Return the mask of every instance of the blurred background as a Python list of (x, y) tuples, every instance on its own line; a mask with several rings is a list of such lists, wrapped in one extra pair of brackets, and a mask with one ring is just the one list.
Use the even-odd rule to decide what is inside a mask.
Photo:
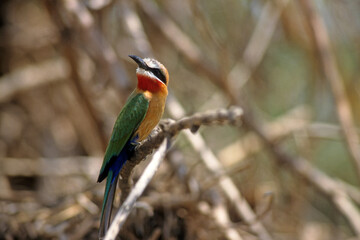
[[(354, 239), (360, 238), (359, 197), (360, 156), (358, 123), (360, 118), (360, 1), (262, 0), (243, 1), (167, 0), (66, 0), (62, 1), (42, 0), (1, 0), (0, 5), (0, 239), (96, 239), (104, 184), (96, 183), (104, 151), (117, 115), (136, 84), (135, 65), (128, 54), (155, 58), (166, 66), (170, 74), (170, 94), (164, 117), (176, 119), (192, 114), (236, 105), (246, 109), (252, 120), (239, 127), (229, 126), (201, 127), (199, 131), (208, 150), (221, 166), (217, 173), (206, 168), (206, 159), (187, 132), (177, 135), (164, 162), (120, 233), (122, 239)], [(235, 185), (238, 199), (230, 199), (220, 182), (225, 177)], [(248, 204), (256, 217), (249, 221), (237, 207), (237, 203)], [(134, 180), (138, 179), (147, 161), (134, 171)], [(287, 163), (307, 163), (308, 169)], [(255, 223), (261, 224), (262, 230), (256, 230)]]

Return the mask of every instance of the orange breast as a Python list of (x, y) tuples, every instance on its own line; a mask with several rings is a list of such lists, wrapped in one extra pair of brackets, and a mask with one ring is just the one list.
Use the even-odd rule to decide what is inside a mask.
[(137, 135), (138, 133), (139, 139), (136, 141), (141, 141), (147, 138), (148, 136), (160, 120), (163, 114), (165, 106), (166, 99), (166, 95), (162, 94), (153, 94), (147, 91), (144, 92), (144, 93), (146, 97), (150, 99), (149, 107), (145, 117), (143, 121), (140, 125), (136, 133), (134, 134)]

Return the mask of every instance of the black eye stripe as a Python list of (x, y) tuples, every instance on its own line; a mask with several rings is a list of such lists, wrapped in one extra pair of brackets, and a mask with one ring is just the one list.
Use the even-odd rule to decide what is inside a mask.
[(150, 68), (150, 71), (165, 84), (166, 84), (166, 78), (160, 69), (156, 68)]

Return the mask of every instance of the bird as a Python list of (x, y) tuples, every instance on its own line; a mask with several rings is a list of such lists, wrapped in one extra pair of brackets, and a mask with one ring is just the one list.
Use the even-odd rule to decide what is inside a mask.
[(159, 122), (163, 114), (168, 93), (169, 74), (165, 66), (155, 59), (149, 58), (143, 58), (133, 55), (128, 56), (135, 61), (138, 66), (136, 70), (137, 82), (137, 86), (130, 96), (128, 97), (127, 101), (121, 110), (114, 125), (111, 137), (107, 146), (97, 182), (101, 182), (106, 178), (106, 182), (100, 220), (99, 237), (102, 238), (106, 233), (109, 227), (113, 202), (117, 183), (120, 171), (124, 164), (134, 152), (136, 147), (139, 143), (147, 138), (153, 129)]

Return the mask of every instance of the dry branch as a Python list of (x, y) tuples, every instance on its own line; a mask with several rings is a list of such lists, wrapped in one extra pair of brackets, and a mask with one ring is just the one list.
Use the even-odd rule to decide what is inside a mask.
[[(133, 168), (137, 165), (156, 148), (161, 144), (161, 143), (167, 134), (172, 137), (179, 133), (180, 131), (185, 129), (189, 129), (195, 126), (208, 125), (217, 125), (230, 123), (233, 124), (239, 123), (242, 113), (242, 109), (238, 107), (232, 107), (228, 109), (223, 109), (201, 113), (194, 114), (194, 115), (189, 117), (185, 117), (177, 121), (171, 120), (165, 120), (160, 123), (162, 130), (157, 132), (137, 148), (133, 157), (128, 160), (124, 166), (120, 173), (121, 177), (127, 182), (130, 178)], [(123, 193), (126, 197), (126, 190), (122, 189), (124, 191)]]
[(214, 64), (210, 63), (197, 46), (174, 22), (168, 17), (161, 12), (156, 5), (151, 1), (138, 1), (139, 5), (148, 17), (148, 19), (154, 23), (160, 30), (163, 35), (168, 39), (170, 43), (174, 45), (190, 64), (188, 65), (202, 72), (206, 76), (216, 85), (220, 87), (224, 87), (220, 81), (221, 77), (216, 70)]
[(204, 214), (208, 215), (214, 219), (219, 227), (221, 231), (223, 231), (228, 240), (244, 240), (234, 227), (232, 227), (232, 223), (230, 218), (229, 217), (228, 211), (225, 204), (224, 205), (225, 200), (220, 197), (222, 196), (218, 196), (219, 199), (215, 202), (215, 205), (212, 210), (209, 205), (205, 202), (199, 203), (198, 206), (199, 210)]
[(337, 182), (313, 166), (307, 161), (301, 158), (295, 158), (289, 155), (278, 145), (272, 142), (263, 130), (255, 123), (254, 119), (249, 118), (248, 114), (244, 114), (243, 118), (242, 118), (244, 125), (253, 131), (258, 135), (274, 158), (280, 165), (288, 168), (300, 177), (306, 180), (309, 184), (317, 189), (331, 200), (346, 219), (347, 219), (351, 226), (357, 237), (360, 237), (360, 214), (356, 207), (347, 193), (342, 186), (342, 185)]
[(91, 13), (81, 1), (73, 0), (65, 0), (64, 3), (64, 7), (67, 12), (70, 13), (74, 20), (74, 23), (80, 28), (81, 32), (82, 42), (87, 48), (89, 52), (93, 56), (94, 60), (99, 62), (103, 70), (108, 74), (110, 78), (115, 84), (115, 86), (119, 85), (122, 87), (127, 87), (129, 82), (126, 72), (123, 67), (119, 62), (116, 52), (104, 36), (95, 25), (95, 20)]
[(130, 1), (121, 1), (122, 11), (124, 19), (125, 24), (129, 33), (132, 37), (134, 44), (139, 52), (144, 56), (152, 56), (152, 49), (144, 30), (143, 26), (139, 17), (136, 13), (134, 9), (134, 3)]
[(325, 24), (315, 7), (313, 1), (305, 0), (301, 0), (300, 3), (303, 9), (304, 14), (311, 28), (311, 37), (315, 43), (316, 49), (320, 57), (321, 66), (326, 78), (329, 82), (333, 94), (335, 99), (338, 118), (340, 122), (347, 145), (357, 171), (358, 180), (360, 180), (360, 148), (358, 147), (360, 142), (359, 138), (356, 132), (356, 129), (350, 103), (345, 90), (344, 82), (337, 65), (335, 56), (331, 47), (330, 39)]
[(100, 145), (99, 147), (104, 151), (105, 151), (108, 142), (107, 137), (102, 128), (102, 123), (94, 106), (92, 99), (86, 89), (81, 80), (80, 75), (78, 71), (78, 57), (76, 53), (76, 50), (71, 43), (66, 44), (67, 41), (64, 41), (65, 51), (64, 49), (64, 54), (70, 64), (71, 72), (72, 83), (69, 84), (74, 93), (75, 97), (81, 105), (86, 115), (86, 119), (96, 135), (97, 141)]
[(65, 157), (63, 158), (37, 158), (33, 159), (25, 158), (0, 158), (0, 175), (13, 176), (60, 176), (67, 177), (65, 176), (84, 174), (90, 177), (96, 176), (97, 172), (101, 165), (101, 157)]
[[(256, 233), (259, 238), (263, 240), (272, 239), (270, 235), (261, 223), (262, 222), (258, 221), (256, 215), (251, 208), (248, 202), (244, 199), (242, 195), (230, 177), (226, 175), (220, 177), (218, 184), (224, 192), (226, 196), (230, 201), (235, 208), (237, 212), (242, 218), (250, 227), (253, 232)], [(188, 138), (197, 152), (199, 152), (206, 167), (214, 174), (225, 171), (223, 166), (209, 147), (207, 147), (204, 140), (200, 135), (197, 134), (192, 137)], [(189, 133), (185, 133), (188, 135)]]
[(129, 192), (130, 188), (130, 177), (134, 167), (140, 163), (144, 159), (156, 148), (160, 145), (166, 134), (169, 134), (170, 136), (174, 136), (184, 129), (190, 129), (195, 126), (197, 127), (201, 125), (223, 124), (230, 123), (234, 124), (241, 120), (240, 119), (242, 112), (241, 108), (233, 107), (227, 110), (223, 109), (215, 111), (211, 111), (204, 113), (199, 113), (189, 117), (185, 117), (177, 121), (171, 120), (165, 120), (160, 123), (162, 130), (154, 134), (147, 140), (143, 144), (138, 147), (133, 157), (128, 160), (122, 169), (120, 173), (121, 177), (120, 183), (120, 187), (122, 190), (122, 201), (126, 197)]
[(136, 201), (141, 195), (155, 174), (160, 165), (164, 158), (169, 144), (170, 139), (164, 139), (159, 148), (155, 153), (151, 161), (142, 174), (140, 178), (120, 208), (115, 217), (105, 237), (105, 240), (115, 240), (122, 226), (125, 222), (135, 204)]
[[(306, 130), (306, 128), (309, 124), (310, 120), (310, 116), (309, 109), (302, 106), (294, 108), (288, 112), (277, 119), (273, 122), (265, 124), (264, 130), (270, 138), (271, 141), (277, 141), (297, 131)], [(244, 159), (250, 155), (260, 151), (263, 149), (263, 146), (260, 139), (258, 139), (254, 133), (249, 133), (240, 140), (238, 140), (222, 149), (218, 154), (221, 161), (225, 166), (230, 166), (239, 162)]]
[[(244, 220), (256, 234), (259, 238), (264, 240), (268, 239), (272, 239), (270, 235), (260, 221), (256, 221), (256, 216), (247, 201), (242, 196), (242, 195), (232, 180), (228, 175), (225, 175), (221, 177), (220, 176), (219, 185), (227, 197), (231, 202), (235, 208), (237, 212)], [(215, 176), (219, 173), (226, 172), (223, 166), (212, 151), (206, 144), (205, 141), (200, 134), (193, 135), (189, 132), (185, 132), (185, 135), (196, 151), (200, 154), (201, 158), (205, 165)], [(184, 110), (177, 100), (173, 97), (168, 100), (169, 106), (171, 103), (171, 107), (169, 107), (170, 113), (178, 117), (185, 113)], [(243, 114), (242, 109), (239, 108), (238, 113), (240, 118)]]
[(232, 90), (232, 94), (237, 93), (241, 88), (251, 77), (253, 73), (260, 63), (263, 58), (270, 43), (283, 9), (287, 6), (288, 0), (278, 0), (276, 1), (270, 1), (266, 2), (263, 8), (257, 24), (251, 37), (246, 47), (241, 60), (234, 66), (228, 75), (228, 79), (229, 83), (233, 86)]
[[(37, 185), (35, 189), (32, 189), (37, 196), (44, 196), (48, 200), (49, 196), (52, 200), (58, 196), (62, 196), (74, 191), (74, 189), (83, 190), (83, 186), (86, 185), (87, 179), (92, 179), (91, 183), (96, 179), (101, 162), (101, 157), (69, 157), (65, 158), (36, 158), (32, 159), (28, 158), (0, 158), (0, 199), (14, 199), (20, 191), (12, 189), (9, 178), (20, 177), (32, 177), (45, 185)], [(80, 176), (83, 184), (75, 183), (71, 186), (64, 184), (71, 179), (75, 179)]]
[(0, 78), (0, 103), (7, 101), (17, 94), (24, 91), (28, 91), (35, 88), (39, 87), (42, 85), (66, 79), (69, 74), (69, 68), (65, 60), (61, 58), (47, 60), (46, 61), (24, 67), (20, 69), (15, 69), (9, 74)]

